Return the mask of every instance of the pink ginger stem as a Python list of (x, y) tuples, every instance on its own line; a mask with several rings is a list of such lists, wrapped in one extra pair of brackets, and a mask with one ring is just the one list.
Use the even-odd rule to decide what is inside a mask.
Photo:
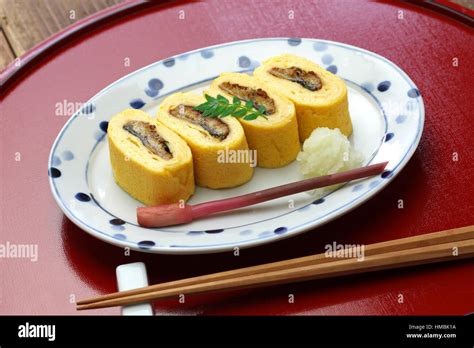
[(263, 190), (227, 199), (218, 200), (192, 205), (193, 218), (197, 218), (220, 212), (231, 210), (256, 204), (301, 192), (332, 185), (346, 182), (362, 178), (379, 174), (384, 170), (388, 162), (384, 162), (350, 170), (344, 172), (308, 179)]

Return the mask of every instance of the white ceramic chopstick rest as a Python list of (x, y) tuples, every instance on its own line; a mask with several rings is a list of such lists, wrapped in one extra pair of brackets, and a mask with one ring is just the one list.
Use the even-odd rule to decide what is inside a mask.
[[(135, 263), (125, 264), (121, 265), (116, 268), (116, 273), (118, 288), (119, 291), (124, 291), (149, 286), (145, 264), (141, 262), (137, 262)], [(153, 309), (151, 303), (143, 303), (139, 304), (131, 305), (121, 307), (122, 315), (127, 316), (153, 316)]]

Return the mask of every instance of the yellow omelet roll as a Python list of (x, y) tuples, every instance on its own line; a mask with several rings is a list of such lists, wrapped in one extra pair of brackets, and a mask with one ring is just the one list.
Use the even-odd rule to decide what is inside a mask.
[(234, 187), (245, 183), (250, 180), (253, 174), (253, 168), (250, 159), (250, 153), (243, 129), (239, 122), (232, 117), (222, 118), (203, 117), (201, 112), (193, 109), (206, 101), (204, 97), (191, 93), (175, 93), (164, 100), (160, 106), (157, 117), (158, 121), (178, 134), (188, 143), (193, 155), (195, 179), (198, 185), (216, 189)]
[(312, 132), (317, 127), (339, 128), (344, 135), (349, 136), (352, 132), (352, 123), (349, 115), (347, 90), (343, 80), (311, 61), (294, 55), (285, 54), (270, 58), (254, 71), (254, 76), (270, 87), (287, 97), (295, 104), (299, 130), (300, 141), (303, 142)]
[(114, 178), (118, 185), (131, 196), (146, 205), (154, 205), (176, 203), (181, 200), (185, 201), (193, 194), (195, 189), (193, 169), (192, 153), (186, 142), (171, 130), (158, 123), (151, 117), (139, 110), (127, 109), (114, 116), (109, 123), (107, 132), (112, 170)]
[(295, 160), (300, 148), (298, 133), (298, 128), (294, 105), (290, 100), (271, 89), (266, 87), (263, 83), (250, 75), (237, 73), (225, 73), (213, 81), (210, 89), (204, 92), (214, 97), (220, 94), (232, 101), (233, 97), (237, 97), (243, 101), (251, 101), (257, 110), (260, 106), (265, 106), (265, 114), (267, 118), (259, 117), (253, 120), (238, 119), (243, 127), (250, 149), (255, 150), (257, 155), (257, 162), (259, 167), (276, 168), (284, 166)]

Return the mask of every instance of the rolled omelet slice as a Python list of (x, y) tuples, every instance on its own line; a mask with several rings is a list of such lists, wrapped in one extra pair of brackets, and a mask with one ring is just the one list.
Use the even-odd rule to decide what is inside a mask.
[(114, 116), (109, 122), (107, 132), (112, 170), (115, 181), (121, 188), (131, 196), (146, 205), (154, 205), (175, 203), (187, 200), (195, 191), (192, 154), (190, 149), (184, 140), (168, 128), (158, 123), (151, 117), (139, 110), (127, 109)]
[(289, 99), (268, 88), (260, 81), (250, 75), (237, 73), (224, 73), (214, 80), (210, 88), (203, 93), (213, 96), (222, 95), (231, 101), (234, 96), (244, 101), (252, 101), (255, 107), (264, 106), (267, 119), (260, 117), (254, 120), (248, 120), (238, 119), (243, 127), (250, 149), (256, 151), (258, 167), (275, 168), (284, 166), (295, 160), (300, 148), (298, 133), (298, 127), (294, 105)]
[(308, 138), (314, 129), (318, 127), (338, 128), (344, 135), (349, 136), (352, 132), (352, 123), (349, 115), (347, 89), (343, 80), (311, 61), (294, 55), (284, 54), (268, 59), (254, 71), (254, 76), (270, 87), (287, 97), (295, 104), (299, 130), (299, 135), (301, 143)]
[(215, 189), (234, 187), (245, 183), (250, 180), (253, 174), (253, 169), (251, 155), (245, 135), (241, 125), (236, 119), (229, 117), (223, 119), (217, 118), (203, 117), (202, 113), (192, 108), (206, 101), (204, 97), (191, 93), (175, 93), (168, 97), (161, 103), (156, 120), (177, 133), (188, 143), (193, 155), (195, 180), (198, 185)]

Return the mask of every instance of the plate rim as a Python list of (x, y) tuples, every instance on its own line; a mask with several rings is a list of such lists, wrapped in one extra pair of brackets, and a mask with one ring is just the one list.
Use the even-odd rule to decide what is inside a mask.
[[(400, 169), (392, 174), (386, 185), (378, 185), (370, 189), (362, 196), (354, 199), (347, 203), (343, 212), (338, 212), (339, 208), (329, 213), (327, 218), (318, 221), (317, 227), (313, 225), (315, 220), (308, 221), (303, 225), (293, 228), (290, 233), (276, 235), (266, 238), (254, 239), (247, 241), (214, 246), (172, 247), (155, 246), (145, 249), (141, 248), (135, 243), (124, 240), (119, 240), (109, 235), (94, 229), (78, 219), (65, 207), (63, 202), (57, 194), (52, 177), (48, 176), (51, 191), (56, 203), (69, 220), (82, 230), (96, 238), (110, 244), (120, 247), (128, 247), (132, 250), (148, 253), (159, 254), (203, 254), (225, 252), (237, 248), (242, 249), (259, 246), (293, 237), (314, 228), (322, 226), (354, 210), (375, 196), (396, 178), (412, 157), (419, 145), (424, 130), (425, 118), (425, 110), (423, 98), (421, 92), (417, 98), (419, 106), (419, 119), (416, 137), (399, 163), (391, 170)], [(383, 61), (397, 71), (409, 85), (419, 90), (417, 86), (404, 70), (387, 58), (379, 54), (360, 47), (336, 41), (314, 38), (268, 37), (233, 41), (207, 46), (184, 52), (156, 61), (125, 75), (106, 86), (83, 103), (83, 107), (90, 104), (114, 86), (138, 73), (143, 72), (164, 62), (185, 55), (195, 54), (202, 51), (259, 41), (286, 41), (295, 39), (316, 42), (321, 42), (358, 51), (367, 54)], [(57, 135), (51, 147), (48, 159), (48, 169), (53, 166), (53, 156), (63, 134), (70, 125), (81, 113), (81, 107), (65, 123)]]

